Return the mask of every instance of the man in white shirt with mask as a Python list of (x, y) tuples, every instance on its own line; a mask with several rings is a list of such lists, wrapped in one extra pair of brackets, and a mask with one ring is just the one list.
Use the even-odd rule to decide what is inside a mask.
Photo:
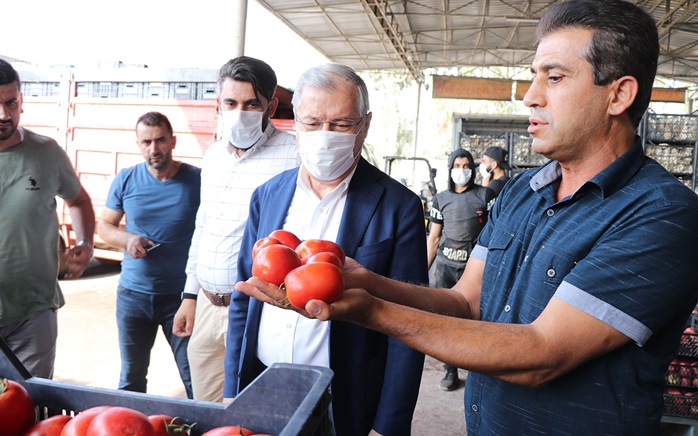
[[(301, 76), (293, 97), (296, 131), (302, 163), (300, 168), (284, 172), (258, 188), (252, 196), (249, 217), (242, 243), (238, 279), (247, 280), (251, 274), (252, 259), (247, 256), (256, 240), (280, 228), (293, 232), (301, 239), (325, 239), (337, 242), (346, 254), (372, 270), (414, 283), (427, 283), (426, 240), (423, 211), (419, 197), (362, 158), (360, 153), (371, 122), (366, 84), (351, 68), (337, 64), (326, 64), (310, 69)], [(297, 363), (330, 367), (334, 372), (331, 388), (333, 422), (321, 434), (353, 435), (409, 435), (422, 372), (424, 355), (377, 332), (341, 322), (326, 323), (304, 318), (296, 313), (266, 304), (235, 291), (231, 300), (226, 359), (225, 398), (233, 398), (268, 366), (278, 362)]]
[(237, 278), (237, 263), (251, 195), (255, 188), (280, 172), (300, 164), (294, 135), (276, 129), (270, 119), (274, 114), (279, 102), (274, 96), (277, 80), (273, 69), (263, 61), (244, 56), (229, 60), (219, 71), (217, 103), (222, 116), (223, 136), (221, 140), (211, 145), (204, 156), (201, 175), (201, 204), (198, 211), (186, 269), (187, 277), (180, 308), (174, 318), (173, 333), (179, 336), (191, 336), (188, 349), (193, 395), (196, 400), (223, 401), (223, 367), (227, 329), (228, 307), (232, 290)]

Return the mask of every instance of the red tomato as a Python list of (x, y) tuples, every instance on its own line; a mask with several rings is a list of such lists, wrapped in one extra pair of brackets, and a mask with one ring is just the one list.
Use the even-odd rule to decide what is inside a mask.
[(85, 436), (92, 421), (98, 414), (110, 408), (110, 406), (97, 406), (85, 410), (76, 415), (73, 419), (66, 423), (61, 433), (61, 436)]
[(217, 427), (206, 432), (201, 436), (249, 436), (253, 435), (253, 432), (243, 427), (237, 426), (223, 426), (221, 427)]
[(345, 259), (345, 254), (342, 248), (334, 242), (327, 240), (313, 239), (309, 239), (304, 241), (296, 247), (296, 252), (304, 264), (310, 256), (322, 252), (331, 252), (337, 255), (343, 264)]
[(316, 262), (312, 263), (308, 263), (290, 272), (286, 277), (284, 284), (289, 302), (295, 307), (303, 310), (309, 300), (316, 299), (331, 303), (339, 299), (344, 289), (344, 284), (341, 270), (333, 264), (325, 262)]
[(254, 259), (260, 250), (266, 246), (278, 244), (282, 244), (278, 239), (270, 237), (266, 237), (258, 240), (254, 245), (252, 251), (252, 258)]
[(55, 415), (40, 421), (33, 425), (23, 436), (60, 436), (62, 431), (65, 426), (72, 418), (70, 415)]
[(21, 435), (35, 423), (36, 415), (34, 404), (27, 390), (20, 384), (12, 380), (6, 379), (0, 379), (0, 416), (2, 420), (0, 428), (4, 436), (17, 436)]
[(181, 418), (177, 417), (173, 417), (163, 414), (149, 415), (147, 420), (149, 420), (154, 429), (154, 436), (165, 436), (188, 435), (191, 425), (187, 425), (182, 422)]
[(297, 246), (302, 242), (296, 235), (289, 231), (281, 229), (279, 229), (272, 232), (269, 236), (278, 240), (283, 244), (295, 250)]
[(326, 252), (321, 252), (313, 255), (308, 258), (305, 263), (324, 262), (330, 263), (335, 265), (341, 270), (343, 267), (343, 262), (336, 254), (331, 252), (325, 251)]
[(96, 415), (89, 426), (86, 436), (154, 436), (154, 429), (147, 416), (140, 412), (130, 408), (117, 406), (115, 407), (110, 407), (106, 410)]
[(254, 259), (252, 269), (252, 275), (277, 286), (281, 285), (289, 272), (302, 264), (300, 259), (294, 250), (284, 245), (276, 244), (262, 248)]

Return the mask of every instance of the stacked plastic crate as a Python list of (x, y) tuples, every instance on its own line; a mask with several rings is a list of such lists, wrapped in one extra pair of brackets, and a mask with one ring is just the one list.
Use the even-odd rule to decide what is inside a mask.
[(664, 396), (664, 415), (695, 419), (698, 419), (698, 308), (696, 308), (688, 321), (687, 326), (682, 336), (678, 352), (676, 358), (670, 363), (666, 376), (667, 385)]
[(696, 144), (698, 140), (698, 115), (694, 114), (676, 115), (666, 115), (647, 112), (644, 121), (644, 149), (646, 154), (656, 160), (670, 172), (690, 188), (695, 189), (695, 166)]

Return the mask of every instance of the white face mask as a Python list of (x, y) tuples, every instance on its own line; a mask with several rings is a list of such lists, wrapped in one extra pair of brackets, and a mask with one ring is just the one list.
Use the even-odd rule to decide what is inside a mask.
[(487, 165), (483, 162), (481, 162), (478, 168), (478, 169), (480, 173), (483, 178), (487, 178), (492, 170), (490, 169), (488, 169)]
[(298, 130), (299, 152), (303, 166), (314, 178), (324, 181), (335, 180), (344, 174), (355, 162), (354, 149), (357, 134), (322, 130), (306, 132)]
[(473, 172), (469, 169), (457, 168), (452, 168), (451, 171), (451, 178), (454, 183), (461, 186), (465, 186), (470, 180)]
[(227, 136), (230, 143), (238, 149), (247, 150), (257, 143), (262, 136), (263, 132), (261, 128), (264, 112), (236, 110), (221, 111), (223, 126), (223, 134)]

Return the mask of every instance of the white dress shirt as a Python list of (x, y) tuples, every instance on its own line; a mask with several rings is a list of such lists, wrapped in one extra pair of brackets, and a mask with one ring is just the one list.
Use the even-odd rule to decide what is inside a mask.
[[(268, 366), (276, 362), (304, 364), (329, 367), (329, 333), (330, 323), (304, 317), (293, 311), (279, 308), (264, 303), (261, 316), (258, 338), (257, 356), (261, 362)], [(283, 228), (296, 234), (301, 240), (312, 239), (320, 239), (336, 241), (346, 201), (349, 184), (354, 174), (354, 170), (331, 192), (321, 199), (303, 182), (299, 172), (295, 193)]]
[(297, 167), (300, 162), (294, 135), (287, 132), (278, 130), (270, 123), (259, 143), (255, 145), (239, 157), (226, 139), (212, 144), (206, 152), (203, 159), (201, 177), (201, 203), (197, 213), (195, 231), (193, 235), (186, 270), (187, 276), (184, 292), (197, 295), (200, 287), (208, 290), (220, 292), (232, 292), (237, 281), (237, 260), (244, 229), (248, 216), (250, 199), (254, 189), (282, 171)]

